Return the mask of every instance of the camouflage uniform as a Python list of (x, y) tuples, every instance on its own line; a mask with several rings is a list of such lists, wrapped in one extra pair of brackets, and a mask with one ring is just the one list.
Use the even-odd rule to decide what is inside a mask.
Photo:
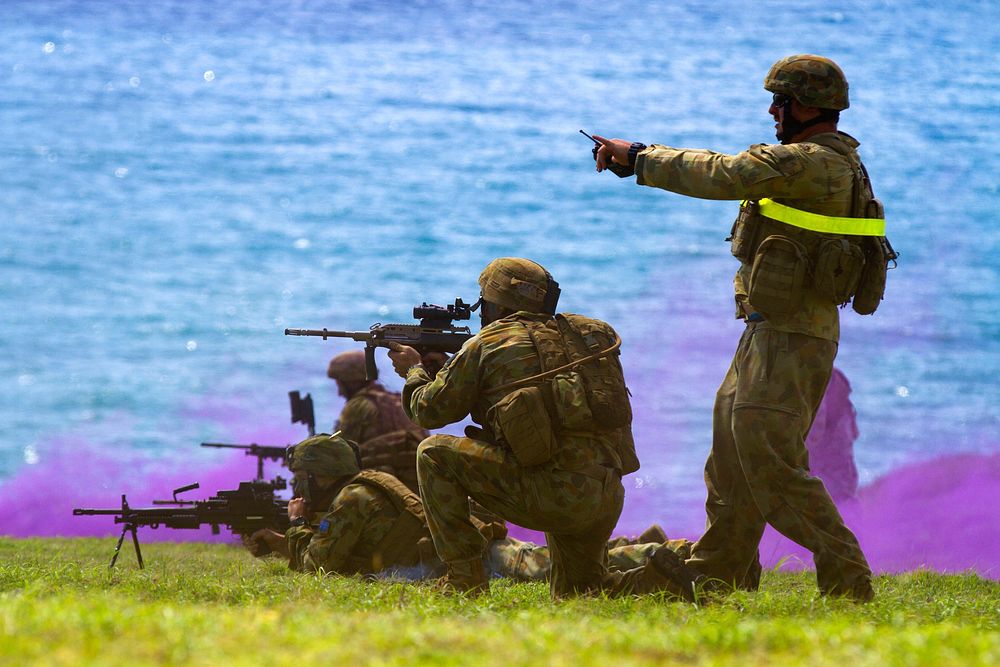
[[(806, 287), (800, 308), (790, 314), (760, 320), (746, 294), (752, 264), (743, 261), (734, 281), (738, 317), (748, 321), (726, 378), (718, 391), (713, 418), (713, 447), (706, 466), (708, 528), (695, 545), (688, 564), (708, 576), (754, 589), (760, 576), (756, 550), (766, 522), (814, 553), (819, 586), (824, 593), (870, 594), (870, 569), (855, 537), (846, 526), (821, 481), (810, 474), (804, 441), (828, 383), (839, 339), (838, 309), (833, 303)], [(832, 216), (851, 216), (856, 140), (843, 133), (823, 133), (789, 145), (756, 145), (737, 155), (653, 145), (638, 154), (636, 162), (637, 183), (706, 199), (757, 200), (770, 197), (796, 209)]]
[[(627, 427), (616, 431), (559, 433), (554, 454), (548, 462), (528, 467), (520, 464), (509, 449), (483, 439), (432, 434), (418, 449), (418, 476), (429, 527), (439, 557), (448, 564), (467, 562), (482, 555), (485, 541), (469, 519), (469, 497), (511, 522), (545, 532), (551, 555), (551, 589), (554, 596), (602, 589), (611, 593), (642, 592), (661, 588), (644, 569), (609, 573), (607, 541), (620, 516), (624, 494), (621, 482), (623, 438), (631, 448), (631, 432)], [(487, 411), (507, 394), (492, 389), (541, 372), (541, 362), (524, 322), (544, 322), (552, 316), (521, 311), (483, 327), (432, 379), (420, 365), (409, 369), (403, 391), (403, 409), (415, 423), (432, 430), (461, 420), (469, 414), (477, 424), (486, 424)]]
[(429, 433), (411, 422), (402, 411), (399, 394), (388, 390), (377, 382), (372, 382), (353, 395), (344, 406), (334, 427), (345, 438), (359, 444), (362, 468), (376, 469), (394, 475), (416, 493), (418, 488), (416, 474), (416, 447)]
[[(299, 571), (370, 575), (388, 570), (401, 570), (407, 575), (430, 576), (439, 572), (442, 564), (425, 542), (429, 535), (417, 496), (400, 487), (400, 482), (383, 473), (365, 470), (337, 492), (327, 512), (314, 514), (309, 525), (289, 528), (286, 534), (289, 549), (291, 569)], [(485, 567), (495, 576), (525, 581), (545, 581), (550, 577), (551, 561), (548, 548), (507, 537), (490, 540), (483, 555)], [(643, 566), (661, 543), (619, 545), (609, 550), (610, 568), (623, 571)], [(676, 551), (690, 547), (684, 540), (673, 540), (668, 545)], [(487, 534), (492, 527), (480, 524), (477, 529)]]
[(300, 571), (351, 574), (371, 574), (395, 567), (414, 567), (420, 564), (419, 540), (429, 536), (419, 499), (405, 488), (400, 481), (385, 473), (368, 470), (357, 475), (336, 494), (326, 513), (318, 516), (308, 525), (288, 528), (286, 535), (290, 556), (290, 568)]

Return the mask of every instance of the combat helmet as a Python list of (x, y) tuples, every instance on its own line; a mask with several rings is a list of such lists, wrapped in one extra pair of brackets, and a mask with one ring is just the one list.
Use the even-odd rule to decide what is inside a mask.
[(367, 378), (366, 373), (365, 353), (360, 350), (353, 350), (341, 353), (332, 358), (328, 367), (328, 377), (339, 381), (350, 383), (364, 382)]
[(505, 257), (493, 260), (482, 272), (478, 281), (483, 299), (512, 310), (554, 314), (555, 308), (559, 293), (558, 285), (544, 267), (528, 259)]
[(360, 470), (356, 450), (350, 441), (340, 436), (339, 432), (334, 434), (316, 434), (289, 448), (287, 455), (288, 468), (292, 473), (302, 472), (336, 478), (357, 474)]
[(849, 108), (848, 83), (842, 70), (834, 61), (821, 56), (803, 54), (786, 57), (776, 62), (770, 69), (764, 81), (764, 88), (770, 92), (789, 95), (803, 105), (839, 111)]

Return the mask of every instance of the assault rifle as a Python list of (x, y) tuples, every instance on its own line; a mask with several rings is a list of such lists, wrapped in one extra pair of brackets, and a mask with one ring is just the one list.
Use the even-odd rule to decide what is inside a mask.
[[(285, 446), (260, 445), (256, 443), (246, 444), (237, 444), (206, 442), (202, 442), (201, 447), (239, 449), (244, 450), (246, 456), (257, 457), (257, 472), (256, 481), (264, 481), (264, 474), (263, 469), (265, 460), (280, 461), (283, 466), (287, 467), (287, 456), (290, 448)], [(291, 407), (291, 423), (301, 423), (307, 425), (310, 436), (315, 435), (315, 421), (312, 397), (308, 393), (303, 399), (298, 391), (290, 391), (289, 395)], [(279, 477), (275, 479), (284, 485), (284, 480)]]
[(347, 338), (366, 343), (365, 354), (367, 380), (371, 381), (378, 377), (374, 354), (377, 347), (390, 347), (393, 342), (415, 348), (423, 354), (430, 352), (456, 353), (472, 335), (468, 326), (455, 326), (455, 320), (470, 320), (472, 311), (478, 306), (467, 304), (458, 297), (454, 303), (445, 307), (425, 303), (413, 309), (413, 317), (420, 320), (420, 324), (375, 324), (367, 331), (341, 331), (302, 329), (285, 329), (285, 335), (330, 338)]
[(161, 526), (173, 529), (197, 529), (205, 525), (210, 525), (214, 534), (218, 534), (221, 526), (226, 526), (235, 534), (250, 534), (262, 528), (270, 528), (283, 532), (288, 529), (287, 501), (275, 497), (275, 491), (285, 488), (284, 481), (279, 478), (279, 482), (265, 482), (261, 481), (241, 482), (237, 490), (223, 490), (206, 500), (191, 501), (178, 499), (178, 494), (199, 488), (198, 483), (174, 489), (172, 500), (154, 500), (153, 505), (174, 505), (174, 507), (132, 508), (123, 493), (120, 509), (100, 509), (78, 508), (73, 510), (73, 516), (111, 515), (116, 524), (124, 524), (108, 569), (114, 568), (126, 533), (131, 534), (139, 568), (144, 568), (137, 532), (138, 527), (145, 526), (155, 529)]

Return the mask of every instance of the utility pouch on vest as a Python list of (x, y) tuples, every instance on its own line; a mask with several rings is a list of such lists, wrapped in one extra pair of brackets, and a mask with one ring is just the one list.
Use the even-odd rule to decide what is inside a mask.
[(837, 305), (846, 304), (857, 290), (866, 259), (859, 244), (845, 238), (824, 240), (820, 243), (813, 272), (813, 287), (819, 295)]
[(555, 448), (555, 441), (550, 416), (546, 407), (541, 387), (533, 386), (515, 390), (496, 403), (488, 412), (487, 419), (494, 433), (499, 434), (503, 441), (508, 444), (518, 462), (523, 466), (533, 466), (547, 462), (552, 458)]
[[(584, 406), (589, 407), (591, 418), (587, 428), (601, 431), (625, 427), (631, 425), (632, 415), (629, 396), (618, 354), (616, 353), (579, 365), (571, 373), (579, 376), (578, 386), (583, 388), (583, 399), (579, 409), (568, 406), (570, 414), (581, 419), (585, 417)], [(580, 359), (599, 353), (615, 344), (616, 336), (610, 326), (598, 320), (570, 314), (560, 314), (556, 319), (571, 359)], [(582, 428), (563, 423), (567, 429)], [(552, 391), (556, 395), (556, 385)]]
[[(874, 314), (884, 296), (886, 285), (887, 273), (890, 262), (895, 262), (897, 255), (886, 237), (865, 237), (863, 247), (865, 262), (857, 290), (852, 301), (852, 307), (855, 312), (862, 315)], [(884, 209), (880, 200), (873, 198), (867, 202), (866, 215), (875, 218), (884, 219)]]
[(594, 422), (594, 416), (588, 402), (588, 393), (586, 384), (582, 375), (575, 370), (557, 375), (550, 380), (556, 419), (563, 428), (571, 430), (585, 430), (593, 428)]
[(755, 254), (748, 288), (748, 298), (751, 305), (766, 316), (773, 315), (787, 315), (796, 311), (800, 306), (804, 290), (805, 277), (808, 270), (808, 262), (805, 247), (800, 243), (789, 237), (778, 235), (770, 235), (762, 241)]
[(739, 212), (731, 230), (730, 237), (725, 240), (731, 241), (731, 253), (742, 262), (749, 263), (753, 256), (755, 241), (759, 225), (754, 224), (754, 220), (758, 218), (758, 212), (759, 204), (755, 201), (746, 201), (741, 204)]

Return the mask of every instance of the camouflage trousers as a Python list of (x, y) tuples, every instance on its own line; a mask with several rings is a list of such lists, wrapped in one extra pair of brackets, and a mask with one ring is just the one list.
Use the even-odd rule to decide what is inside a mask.
[(869, 595), (871, 571), (854, 535), (847, 527), (821, 481), (810, 474), (805, 439), (829, 381), (837, 348), (836, 342), (799, 334), (775, 331), (766, 322), (747, 325), (731, 366), (717, 394), (713, 417), (713, 446), (705, 468), (708, 524), (705, 534), (694, 544), (688, 564), (707, 576), (748, 589), (756, 589), (759, 582), (758, 546), (766, 523), (813, 552), (819, 589), (826, 594)]
[(470, 520), (469, 497), (507, 521), (545, 533), (551, 565), (550, 589), (554, 597), (601, 590), (613, 595), (645, 592), (662, 588), (651, 568), (638, 568), (625, 572), (609, 572), (607, 542), (618, 520), (622, 507), (624, 492), (619, 475), (609, 468), (603, 479), (579, 473), (539, 466), (523, 467), (502, 447), (473, 439), (442, 434), (429, 437), (418, 447), (417, 464), (420, 492), (434, 545), (440, 558), (447, 563), (466, 561), (479, 558), (484, 554), (484, 538)]
[[(488, 569), (493, 575), (521, 581), (548, 581), (551, 567), (551, 561), (548, 547), (509, 538), (501, 540), (495, 540), (489, 544), (485, 561)], [(665, 545), (661, 543), (646, 543), (630, 544), (608, 548), (608, 565), (609, 571), (625, 572), (645, 565), (656, 550), (665, 546), (675, 551), (683, 558), (690, 556), (690, 543), (686, 540), (670, 540)]]

